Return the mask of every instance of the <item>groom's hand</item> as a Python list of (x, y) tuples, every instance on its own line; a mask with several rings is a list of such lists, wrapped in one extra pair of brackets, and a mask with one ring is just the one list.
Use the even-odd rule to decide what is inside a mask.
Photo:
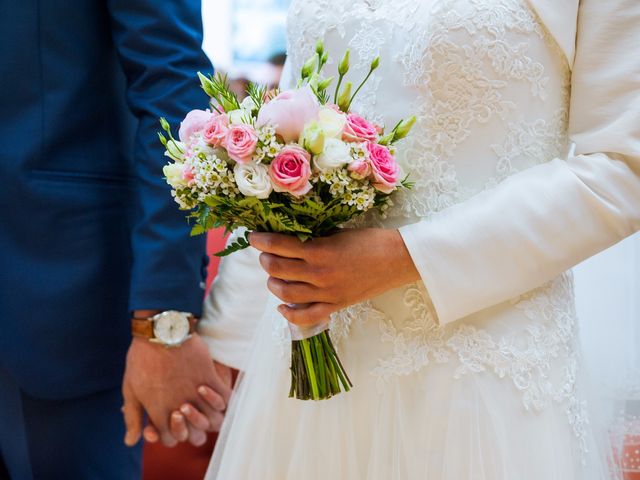
[[(209, 424), (201, 429), (189, 425), (189, 439), (199, 442), (204, 430), (210, 430), (221, 423), (224, 410), (231, 391), (229, 383), (214, 366), (207, 347), (199, 336), (194, 335), (178, 348), (167, 348), (139, 338), (134, 338), (129, 349), (123, 382), (124, 414), (127, 431), (124, 442), (131, 447), (139, 441), (142, 432), (144, 411), (146, 411), (150, 421), (157, 429), (163, 443), (168, 446), (174, 446), (178, 440), (171, 434), (170, 415), (173, 410), (186, 403), (193, 405), (206, 416)], [(202, 385), (208, 385), (217, 395), (213, 402), (206, 401), (197, 394), (197, 388)]]

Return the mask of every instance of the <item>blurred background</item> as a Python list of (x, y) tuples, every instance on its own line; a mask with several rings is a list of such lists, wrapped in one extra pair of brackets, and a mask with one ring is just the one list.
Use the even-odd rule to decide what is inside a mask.
[[(612, 444), (612, 459), (624, 480), (640, 480), (640, 320), (640, 234), (578, 266), (575, 270), (577, 294), (577, 306), (581, 324), (583, 349), (588, 368), (600, 382), (596, 385), (597, 393), (608, 392), (606, 397), (615, 397), (616, 411), (607, 416), (606, 442)], [(274, 85), (279, 82), (286, 51), (285, 24), (289, 0), (203, 0), (203, 15), (205, 34), (203, 47), (217, 70), (227, 72), (237, 93), (243, 92), (248, 80)], [(213, 434), (206, 445), (200, 448), (185, 445), (170, 449), (155, 445), (145, 445), (144, 468), (144, 480), (182, 480), (201, 479), (207, 467), (215, 441)], [(219, 251), (224, 241), (221, 232), (212, 232), (209, 237), (209, 252)], [(217, 270), (217, 258), (213, 256), (209, 271), (209, 285)]]

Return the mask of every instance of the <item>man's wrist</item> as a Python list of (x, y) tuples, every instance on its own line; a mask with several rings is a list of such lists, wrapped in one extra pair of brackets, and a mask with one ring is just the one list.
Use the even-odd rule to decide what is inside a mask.
[(135, 318), (149, 318), (161, 312), (163, 310), (134, 310), (132, 313), (132, 317)]

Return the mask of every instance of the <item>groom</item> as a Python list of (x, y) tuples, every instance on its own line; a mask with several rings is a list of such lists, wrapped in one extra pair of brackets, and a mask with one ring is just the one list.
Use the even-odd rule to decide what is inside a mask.
[(174, 443), (167, 420), (172, 409), (193, 398), (197, 386), (205, 383), (226, 396), (227, 389), (201, 341), (195, 336), (171, 350), (140, 337), (131, 342), (131, 316), (140, 318), (144, 327), (158, 311), (173, 310), (199, 316), (202, 297), (201, 283), (206, 263), (203, 238), (190, 239), (183, 213), (178, 212), (161, 174), (164, 161), (156, 134), (159, 116), (166, 116), (175, 126), (183, 114), (205, 101), (197, 87), (196, 71), (211, 69), (202, 49), (200, 0), (66, 0), (27, 0), (0, 2), (0, 179), (0, 474), (0, 478), (27, 479), (137, 479), (140, 472), (139, 449), (128, 449), (123, 441), (121, 382), (128, 350), (130, 355), (124, 386), (130, 431), (127, 444), (136, 443), (144, 408), (167, 444)]

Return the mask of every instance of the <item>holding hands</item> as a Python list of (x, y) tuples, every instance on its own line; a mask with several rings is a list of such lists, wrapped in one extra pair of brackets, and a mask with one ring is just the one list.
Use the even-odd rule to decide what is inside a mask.
[[(144, 430), (144, 438), (150, 442), (160, 441), (167, 446), (175, 446), (178, 442), (189, 441), (196, 446), (206, 442), (206, 432), (219, 430), (231, 391), (231, 373), (228, 367), (213, 363), (206, 344), (199, 336), (194, 335), (177, 348), (167, 348), (140, 338), (134, 338), (129, 349), (122, 390), (124, 399), (123, 412), (127, 431), (124, 442), (131, 447), (138, 442), (143, 432), (144, 412), (148, 415), (149, 424)], [(183, 414), (174, 410), (183, 406)], [(201, 389), (205, 385), (210, 388)], [(198, 392), (199, 387), (204, 394)]]
[[(284, 302), (277, 309), (290, 322), (303, 327), (318, 324), (337, 311), (406, 284), (419, 280), (419, 274), (398, 231), (383, 229), (348, 229), (331, 236), (303, 242), (292, 236), (268, 233), (251, 233), (250, 244), (261, 252), (260, 264), (269, 275), (268, 289)], [(206, 440), (206, 432), (219, 430), (231, 391), (231, 373), (229, 368), (219, 363), (212, 363), (208, 349), (201, 338), (195, 335), (179, 347), (168, 349), (141, 339), (134, 339), (129, 351), (123, 386), (125, 420), (127, 428), (125, 443), (133, 446), (143, 434), (148, 443), (161, 441), (168, 447), (186, 441), (201, 446)], [(143, 414), (146, 410), (150, 423), (143, 430)]]

